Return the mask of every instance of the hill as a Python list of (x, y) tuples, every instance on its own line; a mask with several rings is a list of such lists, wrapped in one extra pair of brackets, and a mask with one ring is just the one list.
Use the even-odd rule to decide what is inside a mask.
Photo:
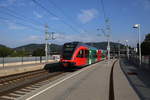
[[(7, 56), (30, 56), (28, 55), (37, 56), (41, 55), (44, 56), (45, 54), (45, 44), (26, 44), (28, 45), (24, 45), (19, 47), (14, 48), (10, 48), (4, 45), (0, 45), (1, 53), (0, 51), (0, 56), (4, 56), (2, 55)], [(107, 50), (107, 42), (87, 42), (89, 43), (85, 43), (87, 44), (100, 49)], [(55, 44), (51, 44), (50, 46), (50, 50), (47, 51), (51, 51), (48, 53), (55, 54), (59, 54), (61, 53), (62, 45)], [(118, 51), (118, 45), (120, 45), (120, 48), (123, 49), (124, 47), (124, 45), (118, 43), (110, 42), (111, 52), (113, 52), (113, 53)]]
[[(15, 51), (25, 51), (29, 53), (30, 54), (32, 54), (35, 50), (40, 49), (42, 49), (44, 52), (45, 48), (45, 44), (30, 44), (26, 45), (14, 48)], [(55, 52), (60, 53), (61, 49), (62, 46), (60, 45), (55, 44), (51, 44), (50, 46), (50, 50), (51, 52)]]

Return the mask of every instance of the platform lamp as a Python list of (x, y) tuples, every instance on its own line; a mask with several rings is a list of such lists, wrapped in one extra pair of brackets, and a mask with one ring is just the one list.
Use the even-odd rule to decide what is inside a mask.
[(138, 29), (138, 40), (139, 44), (138, 42), (139, 46), (139, 56), (140, 66), (141, 64), (141, 40), (140, 33), (141, 25), (140, 24), (136, 24), (132, 27)]

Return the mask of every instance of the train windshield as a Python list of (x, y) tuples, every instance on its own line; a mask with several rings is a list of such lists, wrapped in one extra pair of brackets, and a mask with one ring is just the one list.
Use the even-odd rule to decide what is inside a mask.
[(65, 44), (63, 48), (63, 56), (62, 54), (63, 58), (63, 59), (70, 60), (71, 59), (75, 49), (77, 45), (78, 44)]

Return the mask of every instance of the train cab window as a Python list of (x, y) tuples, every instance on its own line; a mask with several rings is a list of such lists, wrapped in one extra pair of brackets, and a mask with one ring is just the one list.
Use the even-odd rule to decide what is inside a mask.
[(80, 50), (78, 53), (77, 57), (82, 58), (84, 57), (84, 50)]

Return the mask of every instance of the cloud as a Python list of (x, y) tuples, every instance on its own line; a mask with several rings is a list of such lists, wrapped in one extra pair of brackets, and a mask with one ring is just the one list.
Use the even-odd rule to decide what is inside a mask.
[(38, 18), (42, 18), (43, 16), (37, 12), (35, 11), (32, 13)]
[(11, 5), (15, 3), (17, 0), (6, 0), (0, 4), (0, 7), (6, 7)]
[(150, 0), (143, 0), (143, 5), (145, 9), (150, 9)]
[(98, 16), (98, 11), (95, 9), (87, 9), (85, 10), (80, 10), (82, 11), (78, 14), (77, 18), (84, 24), (91, 21), (95, 18), (96, 18), (97, 14)]
[(31, 35), (27, 37), (26, 37), (20, 41), (23, 43), (40, 43), (43, 39), (44, 41), (44, 37), (43, 37), (39, 35)]
[(28, 40), (33, 41), (41, 39), (40, 38), (40, 36), (32, 35), (28, 37)]
[(59, 20), (59, 18), (57, 17), (53, 17), (50, 19), (55, 20)]
[(28, 28), (23, 26), (17, 25), (13, 23), (8, 22), (7, 25), (8, 23), (8, 28), (12, 30), (22, 30)]
[(150, 10), (150, 0), (138, 0), (135, 2), (133, 2), (133, 6), (140, 7), (144, 8), (146, 10)]
[(78, 34), (67, 34), (59, 33), (61, 34), (57, 34), (56, 38), (56, 42), (59, 42), (57, 43), (62, 44), (66, 42), (78, 41), (83, 42), (95, 42), (104, 41), (107, 39), (105, 38), (101, 36), (102, 37), (97, 36), (97, 34), (84, 33)]

